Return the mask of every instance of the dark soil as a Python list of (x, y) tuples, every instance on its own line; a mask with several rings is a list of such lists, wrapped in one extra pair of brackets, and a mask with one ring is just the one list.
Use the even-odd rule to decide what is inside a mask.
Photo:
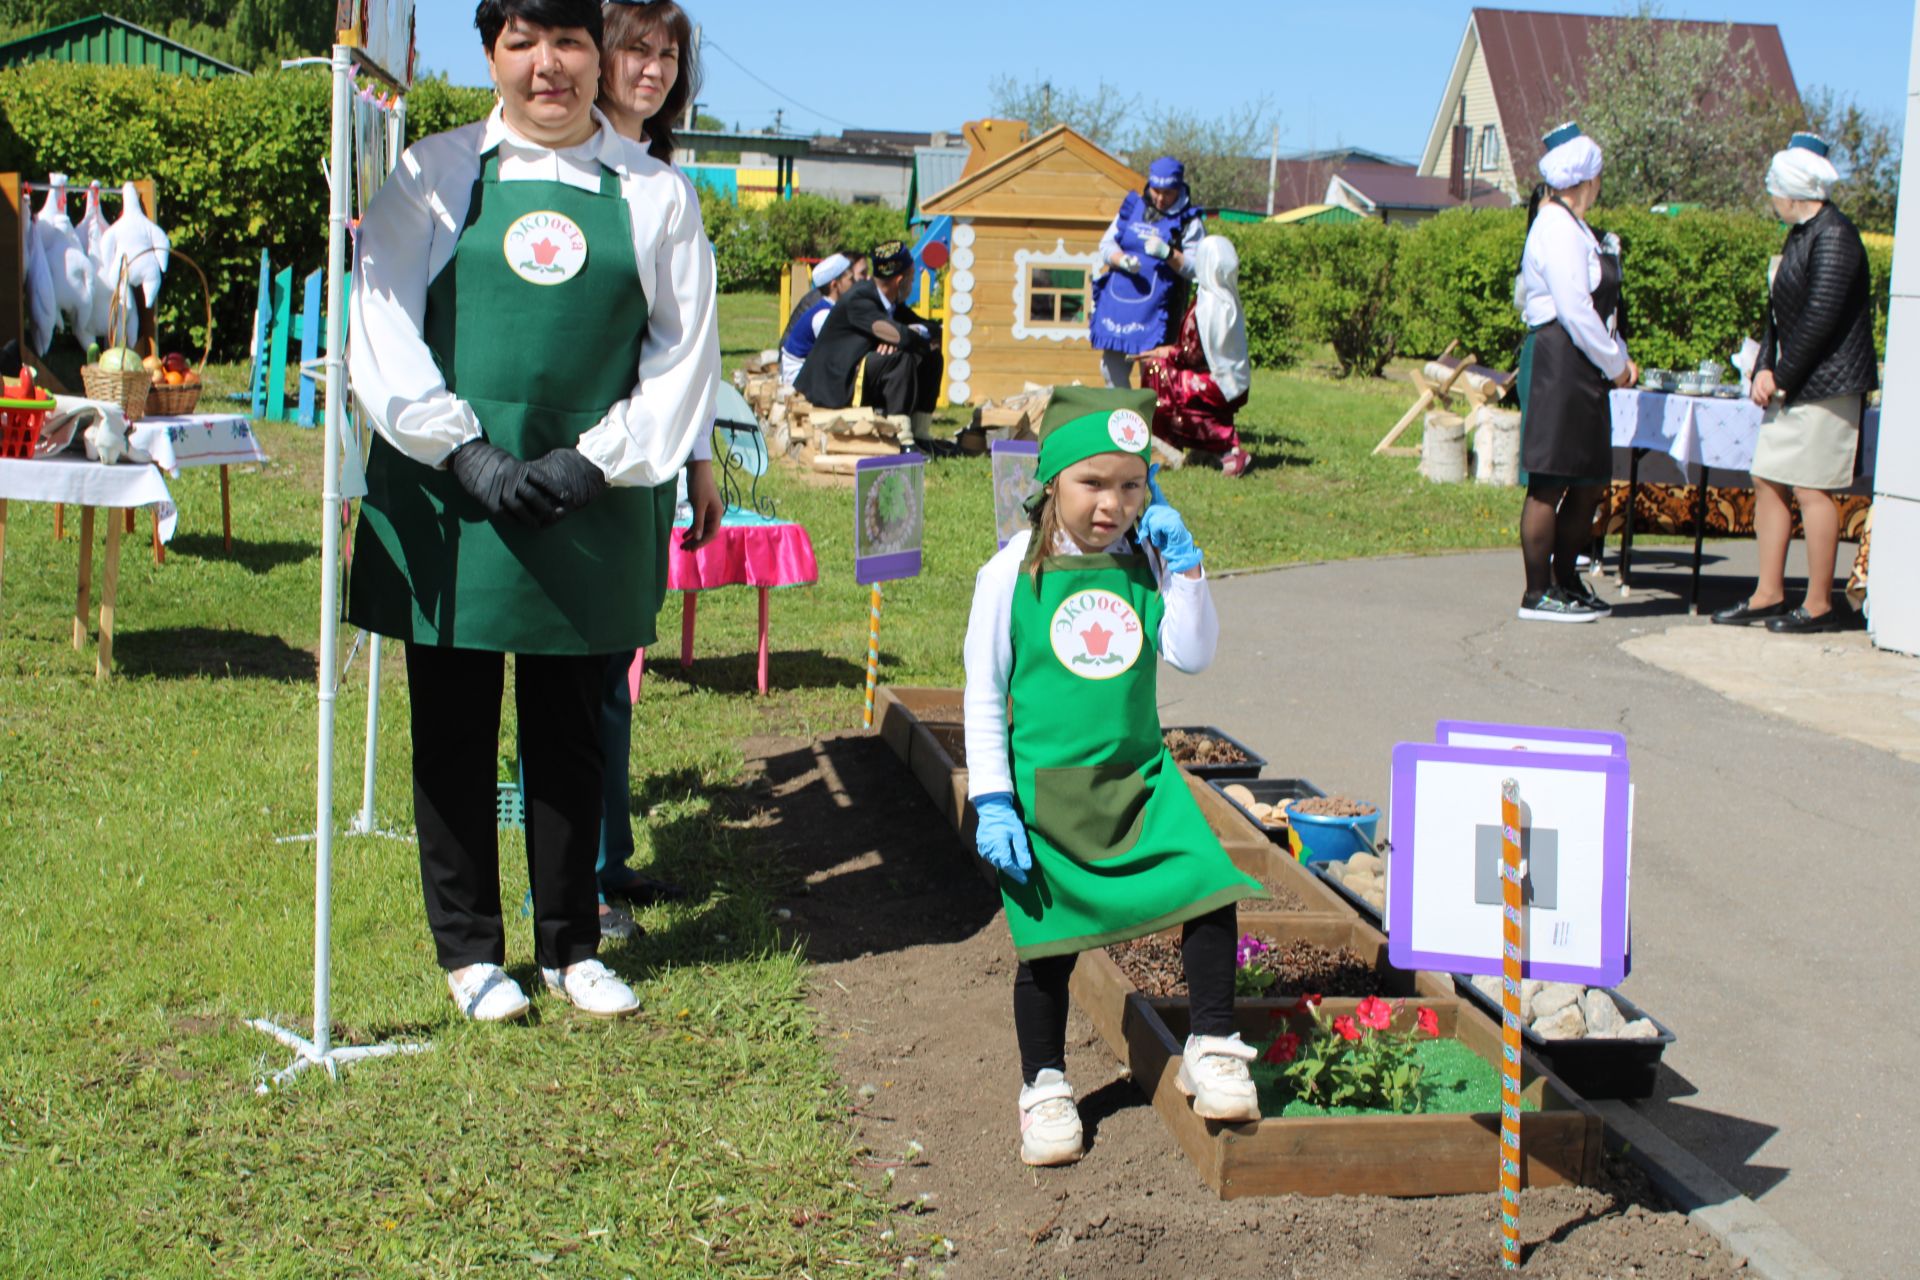
[[(1088, 1155), (1077, 1166), (1035, 1171), (1018, 1164), (1016, 1102), (1020, 1079), (1009, 1010), (1014, 962), (999, 901), (908, 773), (877, 738), (856, 733), (821, 740), (763, 739), (742, 744), (759, 777), (746, 788), (743, 820), (774, 864), (797, 939), (815, 964), (810, 998), (822, 1037), (836, 1056), (857, 1151), (845, 1174), (891, 1205), (895, 1253), (916, 1256), (920, 1276), (942, 1269), (951, 1280), (1162, 1280), (1166, 1277), (1344, 1280), (1496, 1280), (1499, 1234), (1492, 1170), (1486, 1195), (1417, 1199), (1295, 1196), (1220, 1200), (1077, 1009), (1069, 1027), (1068, 1066), (1088, 1136)], [(1743, 1262), (1664, 1203), (1631, 1166), (1607, 1161), (1598, 1187), (1528, 1189), (1519, 1210), (1528, 1254), (1520, 1275), (1550, 1280), (1633, 1276), (1637, 1280), (1735, 1280)], [(952, 1239), (953, 1259), (930, 1264), (930, 1238)], [(917, 1140), (925, 1151), (910, 1161), (903, 1154)], [(924, 1193), (925, 1212), (909, 1212)]]
[(1272, 896), (1269, 900), (1248, 902), (1246, 906), (1250, 909), (1279, 912), (1303, 912), (1307, 909), (1305, 901), (1290, 888), (1272, 881), (1261, 878), (1260, 882)]
[(1177, 764), (1189, 766), (1225, 765), (1245, 763), (1249, 757), (1235, 745), (1213, 736), (1181, 730), (1168, 730), (1163, 733), (1163, 739)]
[[(1331, 949), (1299, 938), (1276, 946), (1271, 938), (1259, 938), (1275, 948), (1254, 962), (1276, 976), (1270, 995), (1316, 992), (1323, 995), (1359, 997), (1380, 992), (1380, 978), (1369, 964), (1349, 948)], [(1181, 997), (1187, 994), (1180, 943), (1174, 936), (1156, 935), (1110, 946), (1106, 950), (1129, 980), (1144, 994), (1155, 997)]]
[(1370, 816), (1377, 812), (1377, 807), (1370, 803), (1354, 801), (1344, 796), (1309, 797), (1293, 801), (1289, 807), (1290, 812), (1311, 816), (1338, 817)]

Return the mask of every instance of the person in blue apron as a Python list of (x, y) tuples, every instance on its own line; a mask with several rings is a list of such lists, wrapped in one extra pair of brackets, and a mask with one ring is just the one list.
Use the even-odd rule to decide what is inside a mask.
[(812, 288), (807, 296), (813, 299), (796, 308), (784, 334), (780, 349), (780, 381), (782, 386), (792, 386), (812, 349), (834, 304), (856, 283), (853, 273), (853, 260), (845, 253), (833, 253), (816, 264), (810, 276)]
[(1202, 211), (1191, 203), (1182, 163), (1170, 156), (1153, 161), (1145, 190), (1129, 193), (1101, 241), (1099, 254), (1106, 270), (1094, 279), (1091, 343), (1102, 355), (1103, 380), (1108, 387), (1130, 387), (1134, 359), (1169, 342), (1170, 320), (1184, 315), (1184, 286), (1194, 275), (1193, 251), (1206, 233)]
[(1518, 615), (1522, 620), (1587, 623), (1606, 615), (1610, 608), (1580, 577), (1577, 558), (1591, 544), (1594, 515), (1612, 477), (1610, 389), (1633, 386), (1639, 376), (1620, 331), (1621, 263), (1618, 239), (1598, 236), (1585, 220), (1599, 194), (1603, 160), (1602, 149), (1573, 122), (1546, 134), (1540, 169), (1543, 180), (1534, 190), (1516, 295), (1527, 329), (1516, 378), (1522, 412), (1521, 465), (1526, 491), (1520, 525), (1525, 584)]
[(1255, 1055), (1234, 1030), (1236, 901), (1268, 896), (1256, 881), (1237, 870), (1210, 829), (1162, 739), (1157, 696), (1157, 661), (1194, 673), (1211, 664), (1219, 628), (1195, 540), (1148, 470), (1153, 392), (1058, 386), (1043, 417), (1032, 531), (1019, 533), (978, 574), (965, 646), (965, 733), (979, 854), (996, 869), (1017, 959), (1013, 1004), (1023, 1083), (1018, 1102), (1022, 1160), (1029, 1165), (1069, 1164), (1082, 1154), (1082, 1129), (1064, 1067), (1068, 985), (1079, 952), (1181, 926), (1193, 1032), (1186, 1042), (1177, 1082), (1203, 1118), (1236, 1123), (1258, 1119), (1257, 1095), (1247, 1065)]
[(494, 807), (506, 654), (515, 654), (514, 688), (524, 769), (535, 960), (551, 993), (589, 1014), (618, 1017), (639, 1007), (633, 992), (596, 958), (599, 936), (594, 868), (601, 826), (603, 760), (596, 724), (609, 654), (652, 644), (664, 589), (676, 478), (713, 420), (719, 361), (713, 259), (690, 188), (680, 174), (613, 129), (595, 107), (603, 26), (599, 0), (483, 0), (475, 14), (499, 100), (486, 120), (416, 142), (370, 205), (358, 231), (348, 364), (354, 391), (375, 429), (348, 588), (348, 621), (404, 643), (410, 700), (415, 815), (428, 920), (453, 999), (467, 1017), (494, 1022), (524, 1015), (528, 998), (506, 971)]

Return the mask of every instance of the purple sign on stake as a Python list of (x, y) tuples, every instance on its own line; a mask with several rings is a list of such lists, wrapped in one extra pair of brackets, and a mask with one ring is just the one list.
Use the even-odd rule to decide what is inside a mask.
[(854, 533), (856, 581), (863, 585), (917, 576), (921, 572), (925, 519), (924, 489), (925, 457), (915, 452), (895, 456), (864, 458), (855, 465)]
[(1611, 732), (1515, 725), (1457, 720), (1440, 720), (1436, 728), (1436, 741), (1442, 745), (1495, 749), (1527, 750), (1559, 754), (1626, 756), (1625, 735)]
[(1030, 496), (1040, 488), (1037, 478), (1039, 447), (1036, 441), (994, 441), (991, 446), (991, 470), (997, 545), (1002, 548), (1021, 531), (1032, 527), (1025, 505)]
[(1629, 765), (1624, 755), (1553, 753), (1541, 750), (1402, 743), (1393, 752), (1390, 819), (1392, 859), (1388, 890), (1389, 958), (1395, 968), (1498, 975), (1502, 972), (1501, 784), (1510, 777), (1518, 782), (1522, 816), (1522, 856), (1526, 865), (1523, 974), (1529, 978), (1610, 987), (1626, 973), (1629, 793)]

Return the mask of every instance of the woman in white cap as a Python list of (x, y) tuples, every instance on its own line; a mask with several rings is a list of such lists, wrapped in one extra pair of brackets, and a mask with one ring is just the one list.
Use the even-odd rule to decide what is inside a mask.
[(855, 282), (852, 257), (845, 253), (835, 253), (817, 263), (811, 274), (812, 292), (794, 312), (782, 341), (780, 360), (780, 381), (782, 386), (791, 386), (812, 349), (833, 305)]
[[(1826, 199), (1838, 176), (1821, 138), (1801, 132), (1772, 161), (1765, 184), (1775, 210), (1790, 227), (1772, 286), (1751, 397), (1766, 410), (1750, 470), (1755, 483), (1759, 575), (1751, 597), (1714, 615), (1716, 624), (1764, 624), (1775, 633), (1831, 631), (1840, 625), (1831, 600), (1840, 518), (1831, 494), (1853, 483), (1864, 395), (1878, 386), (1871, 311), (1872, 277), (1860, 236), (1853, 223)], [(1791, 537), (1791, 501), (1798, 499), (1807, 551), (1807, 588), (1802, 605), (1789, 611), (1785, 598), (1785, 565)]]
[(1527, 491), (1520, 522), (1526, 582), (1518, 617), (1527, 621), (1593, 622), (1610, 610), (1579, 577), (1576, 558), (1591, 541), (1594, 514), (1612, 474), (1609, 388), (1632, 386), (1639, 375), (1619, 331), (1621, 272), (1618, 239), (1599, 237), (1585, 219), (1598, 197), (1603, 163), (1601, 148), (1570, 122), (1546, 135), (1540, 167), (1543, 183), (1535, 188), (1529, 207), (1529, 228), (1515, 294), (1528, 328), (1517, 375), (1522, 413), (1522, 465)]

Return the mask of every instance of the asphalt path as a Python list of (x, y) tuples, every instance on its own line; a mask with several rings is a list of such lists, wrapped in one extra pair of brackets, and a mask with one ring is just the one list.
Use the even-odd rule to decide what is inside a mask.
[[(1920, 903), (1920, 764), (1756, 709), (1632, 657), (1619, 646), (1629, 638), (1709, 623), (1685, 615), (1679, 550), (1639, 547), (1631, 599), (1603, 583), (1615, 614), (1591, 626), (1518, 622), (1518, 552), (1345, 562), (1222, 578), (1212, 585), (1223, 626), (1220, 659), (1196, 678), (1162, 670), (1162, 723), (1217, 725), (1269, 757), (1268, 776), (1306, 776), (1328, 791), (1385, 802), (1390, 751), (1397, 741), (1431, 741), (1436, 720), (1454, 718), (1616, 730), (1626, 735), (1636, 788), (1633, 905), (1634, 970), (1622, 990), (1675, 1030), (1657, 1095), (1637, 1109), (1834, 1265), (1853, 1277), (1911, 1275), (1911, 1214), (1920, 1186), (1920, 1013), (1914, 1001), (1916, 903)], [(1750, 584), (1752, 544), (1710, 545), (1702, 608), (1733, 600)]]

